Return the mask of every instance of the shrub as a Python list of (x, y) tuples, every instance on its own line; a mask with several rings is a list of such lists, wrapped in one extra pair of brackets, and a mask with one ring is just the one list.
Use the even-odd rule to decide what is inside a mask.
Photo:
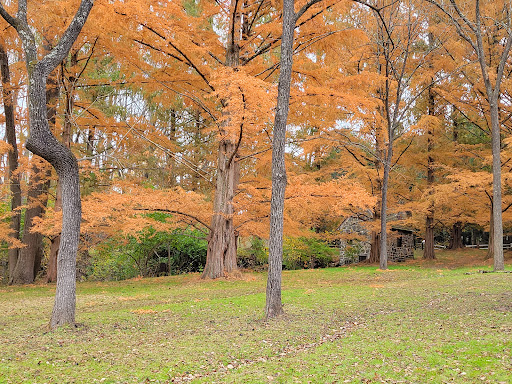
[(321, 268), (326, 267), (332, 262), (337, 254), (337, 250), (331, 247), (324, 241), (313, 238), (299, 237), (297, 238), (285, 238), (283, 249), (283, 268), (293, 270), (293, 269), (312, 268)]
[(159, 247), (153, 253), (158, 256), (158, 273), (173, 275), (191, 272), (202, 272), (206, 263), (207, 245), (206, 240), (196, 238), (199, 233), (187, 233), (179, 232), (174, 234), (171, 239), (161, 243)]
[(240, 268), (261, 269), (268, 263), (268, 248), (265, 244), (264, 240), (258, 237), (252, 237), (250, 240), (250, 245), (246, 248), (240, 248), (237, 253), (238, 265)]
[(207, 241), (199, 238), (201, 234), (195, 231), (188, 231), (176, 230), (172, 232), (157, 232), (152, 228), (144, 230), (138, 237), (132, 236), (125, 238), (114, 238), (104, 242), (95, 249), (90, 251), (91, 260), (87, 274), (89, 279), (98, 280), (120, 280), (140, 276), (174, 275), (182, 273), (203, 271), (206, 259)]
[(86, 274), (87, 279), (107, 281), (112, 280), (122, 280), (135, 277), (139, 274), (139, 270), (129, 254), (122, 252), (120, 252), (122, 240), (116, 240), (118, 241), (113, 240), (107, 244), (103, 243), (98, 249), (91, 250), (89, 254), (91, 258)]

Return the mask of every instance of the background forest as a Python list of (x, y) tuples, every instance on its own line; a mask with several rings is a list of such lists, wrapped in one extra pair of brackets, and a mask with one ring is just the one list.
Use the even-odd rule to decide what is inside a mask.
[[(97, 1), (71, 49), (51, 72), (46, 83), (46, 109), (51, 131), (78, 161), (82, 214), (76, 272), (79, 279), (111, 280), (199, 271), (211, 279), (234, 273), (240, 268), (266, 266), (268, 256), (273, 128), (281, 60), (282, 3), (264, 0), (223, 1), (197, 0), (145, 2), (139, 0)], [(338, 230), (345, 218), (358, 217), (371, 235), (371, 259), (386, 269), (388, 217), (407, 212), (400, 225), (409, 227), (425, 243), (424, 258), (435, 258), (434, 242), (461, 248), (463, 231), (467, 243), (490, 242), (488, 257), (498, 257), (494, 267), (499, 270), (501, 243), (511, 224), (512, 193), (510, 189), (511, 95), (510, 70), (511, 21), (510, 2), (407, 0), (329, 1), (296, 1), (291, 90), (285, 152), (287, 183), (284, 210), (284, 268), (323, 267), (339, 262), (338, 240), (357, 241)], [(25, 148), (29, 132), (29, 79), (32, 75), (25, 65), (26, 45), (5, 13), (20, 16), (17, 1), (3, 1), (0, 40), (3, 102), (0, 106), (2, 187), (0, 236), (3, 243), (0, 259), (3, 284), (27, 284), (40, 275), (48, 282), (56, 281), (58, 252), (61, 236), (63, 186), (51, 165)], [(29, 1), (25, 15), (34, 37), (35, 57), (50, 57), (74, 15), (80, 1)]]

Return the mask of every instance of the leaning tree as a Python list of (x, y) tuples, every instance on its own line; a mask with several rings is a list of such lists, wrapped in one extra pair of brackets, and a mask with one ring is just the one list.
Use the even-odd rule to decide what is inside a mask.
[(27, 0), (19, 0), (17, 12), (13, 17), (0, 2), (0, 14), (17, 32), (22, 42), (25, 56), (28, 80), (29, 135), (26, 142), (26, 147), (34, 154), (43, 158), (53, 166), (57, 173), (62, 190), (62, 210), (63, 214), (61, 240), (58, 256), (58, 269), (56, 295), (50, 325), (53, 328), (66, 324), (73, 324), (75, 320), (76, 294), (76, 257), (79, 239), (81, 216), (81, 205), (79, 183), (79, 172), (77, 160), (69, 148), (60, 143), (51, 132), (47, 116), (46, 97), (46, 84), (49, 75), (67, 55), (86, 21), (95, 0), (82, 0), (80, 5), (73, 19), (57, 44), (50, 52), (39, 58), (34, 30), (28, 22), (27, 11)]

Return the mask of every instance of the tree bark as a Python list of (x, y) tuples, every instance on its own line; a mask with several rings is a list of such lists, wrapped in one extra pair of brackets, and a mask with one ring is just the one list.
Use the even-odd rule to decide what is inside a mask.
[(33, 283), (39, 269), (40, 263), (43, 253), (43, 236), (39, 233), (32, 231), (33, 222), (35, 218), (43, 217), (48, 198), (47, 192), (50, 182), (51, 171), (49, 169), (45, 170), (41, 165), (39, 160), (35, 160), (32, 166), (30, 181), (30, 188), (27, 199), (30, 206), (25, 212), (23, 239), (25, 247), (20, 249), (17, 262), (9, 282), (11, 284), (29, 284)]
[(458, 249), (463, 248), (462, 235), (462, 223), (460, 222), (455, 222), (452, 227), (451, 233), (450, 244), (450, 249)]
[[(46, 282), (49, 283), (57, 281), (57, 268), (58, 250), (60, 246), (60, 233), (53, 238), (50, 239), (50, 249), (48, 259), (47, 271), (46, 276)], [(58, 184), (57, 186), (57, 198), (61, 199), (60, 198), (60, 189)], [(54, 209), (57, 205), (57, 202), (54, 207)], [(60, 200), (59, 203), (60, 205)]]
[(433, 215), (427, 215), (426, 219), (425, 228), (425, 245), (423, 255), (423, 259), (431, 260), (436, 259), (434, 247), (434, 220)]
[(48, 161), (56, 171), (62, 187), (62, 201), (63, 213), (61, 237), (58, 259), (58, 270), (55, 302), (50, 323), (52, 328), (66, 324), (74, 324), (75, 320), (76, 294), (76, 260), (80, 230), (81, 214), (81, 206), (78, 167), (77, 161), (70, 149), (60, 143), (51, 132), (48, 121), (46, 103), (46, 84), (48, 76), (67, 55), (86, 21), (93, 5), (93, 0), (82, 0), (78, 10), (73, 19), (56, 46), (39, 61), (37, 57), (37, 48), (34, 35), (28, 23), (27, 14), (27, 0), (19, 0), (18, 5), (18, 11), (15, 18), (8, 14), (0, 3), (0, 15), (16, 29), (23, 44), (28, 75), (29, 135), (26, 142), (27, 149)]
[[(430, 201), (425, 221), (425, 244), (423, 256), (423, 259), (431, 260), (436, 258), (435, 254), (434, 239), (434, 202)], [(434, 132), (429, 122), (427, 133), (427, 185), (429, 197), (432, 193), (432, 189), (434, 182), (434, 160), (432, 156), (433, 146), (433, 136)], [(433, 89), (433, 78), (428, 90), (428, 115), (435, 116), (435, 104)], [(433, 40), (432, 34), (429, 34), (429, 41)]]
[(73, 324), (75, 320), (76, 260), (80, 230), (81, 208), (78, 169), (78, 164), (70, 149), (60, 143), (50, 131), (46, 111), (46, 81), (47, 75), (43, 65), (36, 66), (30, 77), (29, 100), (30, 134), (26, 146), (32, 152), (46, 159), (55, 168), (61, 184), (62, 192), (62, 207), (63, 213), (61, 239), (57, 264), (57, 287), (54, 307), (50, 324), (52, 328), (66, 324)]
[[(45, 169), (41, 162), (37, 160), (33, 162), (30, 179), (30, 187), (27, 198), (28, 203), (32, 205), (25, 213), (23, 237), (23, 242), (26, 246), (18, 251), (18, 262), (10, 280), (10, 284), (28, 284), (33, 283), (40, 269), (44, 251), (43, 236), (39, 233), (31, 231), (34, 219), (42, 217), (45, 211), (48, 200), (48, 190), (50, 186), (51, 170)], [(56, 106), (58, 95), (58, 89), (56, 80), (51, 78), (46, 93), (46, 104), (47, 116), (50, 124), (55, 125), (56, 115), (57, 111)]]
[[(49, 76), (47, 81), (46, 100), (47, 116), (50, 127), (55, 127), (57, 114), (57, 105), (60, 92), (57, 80), (55, 76)], [(52, 282), (56, 281), (56, 276), (57, 270), (56, 259), (52, 259), (52, 248), (54, 244), (53, 240), (50, 245), (50, 253), (47, 268), (47, 276), (46, 275), (47, 282)], [(34, 269), (39, 271), (41, 259), (40, 257), (36, 257)], [(55, 206), (60, 206), (59, 196), (60, 192), (57, 183), (57, 196)], [(46, 52), (50, 51), (49, 47), (45, 47)], [(51, 173), (50, 171), (47, 176), (50, 177)], [(47, 277), (52, 275), (51, 279)]]
[(501, 165), (501, 144), (499, 116), (497, 97), (495, 101), (491, 103), (491, 107), (492, 147), (493, 167), (492, 165), (493, 175), (493, 243), (494, 271), (504, 271), (503, 236), (502, 209)]
[(273, 132), (272, 165), (272, 182), (269, 243), (269, 264), (266, 294), (266, 301), (265, 314), (267, 319), (274, 318), (283, 314), (283, 308), (281, 294), (282, 261), (283, 253), (284, 202), (287, 179), (285, 161), (285, 150), (286, 128), (288, 116), (293, 58), (293, 48), (295, 21), (294, 6), (294, 0), (283, 0), (283, 13), (280, 70), (278, 85), (278, 98)]
[(494, 257), (494, 230), (493, 209), (493, 205), (491, 200), (490, 213), (490, 218), (489, 222), (490, 224), (489, 231), (488, 250), (486, 255), (484, 259), (486, 260), (490, 259)]
[[(370, 256), (368, 261), (371, 263), (376, 263), (380, 262), (380, 235), (377, 231), (373, 231), (372, 230), (371, 235)], [(378, 219), (380, 220), (380, 216)]]
[[(493, 237), (494, 271), (504, 270), (503, 240), (502, 205), (501, 166), (501, 133), (499, 117), (499, 104), (501, 92), (501, 84), (505, 76), (505, 69), (512, 46), (512, 31), (508, 28), (502, 28), (507, 34), (501, 38), (499, 46), (503, 48), (498, 61), (486, 56), (488, 51), (484, 44), (487, 27), (481, 23), (484, 18), (481, 14), (480, 1), (475, 0), (475, 20), (471, 21), (460, 8), (455, 1), (451, 1), (447, 4), (433, 0), (425, 0), (434, 5), (448, 16), (463, 40), (470, 46), (477, 56), (483, 81), (486, 91), (486, 96), (490, 111), (492, 148), (493, 196)], [(503, 10), (506, 17), (501, 23), (506, 26), (512, 22), (512, 5), (504, 3)], [(493, 73), (492, 78), (489, 73)]]
[[(240, 170), (237, 158), (238, 146), (222, 127), (220, 134), (222, 138), (219, 147), (217, 158), (217, 173), (214, 200), (214, 210), (211, 222), (208, 243), (206, 264), (201, 278), (218, 278), (237, 271), (237, 246), (235, 229), (233, 219), (233, 200), (237, 190), (240, 176)], [(231, 0), (231, 33), (228, 33), (228, 42), (226, 50), (226, 66), (236, 68), (239, 64), (239, 40), (240, 13), (237, 8), (239, 4), (237, 0)], [(226, 122), (229, 122), (229, 116), (227, 116)], [(226, 107), (226, 101), (222, 102)]]
[[(168, 181), (168, 188), (172, 188), (176, 186), (176, 163), (173, 157), (169, 153), (167, 156), (169, 170)], [(175, 109), (171, 109), (170, 114), (170, 122), (169, 120), (170, 125), (169, 138), (173, 143), (176, 143), (177, 114)], [(195, 150), (194, 153), (195, 156)]]
[[(0, 40), (0, 66), (2, 90), (2, 97), (4, 108), (5, 121), (7, 142), (10, 144), (11, 148), (8, 153), (8, 174), (11, 197), (11, 213), (12, 213), (10, 226), (13, 238), (20, 239), (21, 217), (21, 213), (18, 209), (21, 205), (22, 193), (21, 195), (20, 177), (17, 172), (18, 166), (18, 152), (16, 136), (14, 108), (14, 100), (10, 82), (10, 73), (7, 53), (2, 42)], [(10, 248), (8, 252), (9, 280), (13, 277), (14, 270), (18, 259), (19, 248)]]
[(233, 153), (236, 149), (235, 144), (231, 141), (227, 139), (222, 141), (219, 145), (216, 187), (214, 199), (214, 213), (212, 217), (210, 228), (210, 233), (208, 239), (207, 258), (205, 268), (201, 278), (217, 278), (222, 277), (237, 270), (236, 249), (237, 251), (236, 237), (233, 219), (233, 200), (239, 180), (239, 166)]
[[(375, 168), (377, 176), (375, 183), (375, 189), (372, 183), (372, 195), (379, 196), (373, 210), (373, 220), (380, 223), (381, 217), (382, 180), (380, 176), (382, 169), (383, 159), (385, 152), (383, 148), (382, 137), (376, 129), (375, 148), (376, 146)], [(380, 263), (380, 233), (372, 229), (371, 236), (370, 252), (369, 263)], [(384, 115), (382, 108), (379, 108), (381, 115)]]
[(392, 134), (390, 131), (390, 143), (387, 150), (387, 158), (383, 165), (384, 170), (383, 175), (382, 187), (381, 200), (381, 219), (380, 250), (380, 257), (379, 268), (386, 271), (388, 262), (388, 255), (387, 232), (387, 196), (389, 184), (389, 177), (391, 165), (392, 157), (393, 146), (392, 141)]
[[(64, 75), (64, 65), (62, 65), (61, 76), (61, 81), (64, 85), (67, 81), (68, 86), (64, 87), (65, 97), (64, 124), (62, 134), (62, 142), (66, 147), (71, 148), (72, 128), (71, 118), (74, 106), (74, 94), (73, 96), (75, 78), (71, 75), (68, 80)], [(54, 238), (51, 239), (48, 265), (46, 278), (47, 282), (55, 282), (57, 279), (57, 268), (58, 252), (61, 240), (61, 234), (57, 234)], [(62, 189), (60, 181), (59, 179), (57, 182), (56, 198), (54, 207), (54, 211), (58, 212), (62, 210)], [(77, 63), (77, 51), (71, 57), (70, 65), (72, 69)], [(55, 83), (56, 91), (56, 95), (58, 96), (60, 92), (57, 85)], [(49, 104), (52, 103), (48, 100)], [(51, 121), (50, 115), (49, 120)]]

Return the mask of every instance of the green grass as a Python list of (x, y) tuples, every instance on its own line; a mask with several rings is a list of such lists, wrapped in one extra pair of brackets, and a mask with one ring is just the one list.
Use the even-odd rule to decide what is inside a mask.
[(198, 274), (108, 283), (82, 283), (78, 284), (77, 329), (64, 329), (48, 332), (47, 325), (53, 303), (54, 285), (35, 285), (20, 287), (0, 287), (0, 383), (140, 383), (144, 382), (245, 383), (510, 383), (512, 379), (512, 273), (477, 273), (481, 269), (490, 269), (489, 263), (481, 262), (483, 251), (441, 252), (437, 261), (391, 264), (390, 271), (380, 271), (374, 266), (359, 266), (318, 270), (288, 271), (283, 274), (283, 299), (286, 316), (269, 322), (263, 322), (266, 274), (246, 273), (243, 280), (200, 281)]

